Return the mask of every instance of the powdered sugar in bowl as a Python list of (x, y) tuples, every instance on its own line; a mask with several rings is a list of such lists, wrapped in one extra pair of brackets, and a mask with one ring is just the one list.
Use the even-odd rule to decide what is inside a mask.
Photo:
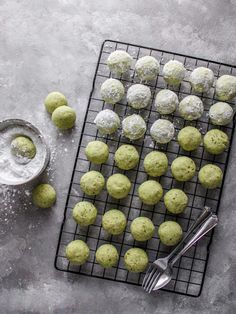
[[(37, 128), (27, 121), (19, 119), (7, 119), (9, 120), (0, 121), (0, 184), (13, 185), (20, 185), (31, 181), (40, 175), (45, 170), (50, 158), (50, 152), (42, 134)], [(34, 149), (33, 153), (27, 155), (27, 140)], [(21, 150), (24, 154), (16, 153), (16, 147), (12, 144), (19, 143)]]

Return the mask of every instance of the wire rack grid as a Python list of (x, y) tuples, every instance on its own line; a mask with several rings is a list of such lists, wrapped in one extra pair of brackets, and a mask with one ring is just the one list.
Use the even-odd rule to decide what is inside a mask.
[[(174, 123), (177, 132), (185, 126), (190, 125), (195, 126), (204, 134), (209, 130), (216, 127), (209, 122), (208, 109), (216, 100), (214, 87), (206, 94), (199, 94), (193, 93), (188, 80), (189, 75), (194, 68), (204, 66), (213, 70), (216, 79), (223, 74), (229, 74), (236, 75), (236, 67), (230, 65), (151, 48), (110, 40), (106, 40), (102, 45), (96, 69), (91, 93), (76, 157), (59, 237), (55, 260), (55, 266), (58, 270), (139, 285), (143, 282), (144, 273), (138, 274), (128, 272), (125, 268), (123, 258), (126, 251), (132, 247), (139, 247), (145, 249), (151, 262), (160, 257), (166, 256), (170, 249), (161, 244), (156, 233), (152, 239), (144, 243), (134, 241), (130, 233), (130, 224), (133, 219), (139, 216), (149, 217), (153, 222), (156, 228), (165, 220), (176, 220), (182, 227), (185, 233), (191, 223), (199, 214), (204, 205), (211, 207), (213, 211), (217, 213), (219, 207), (230, 150), (230, 146), (228, 150), (220, 155), (214, 156), (206, 152), (203, 146), (192, 152), (183, 151), (178, 144), (176, 137), (169, 143), (165, 145), (158, 145), (153, 142), (149, 133), (150, 127), (154, 121), (160, 117), (168, 119)], [(126, 91), (133, 83), (140, 83), (139, 79), (135, 76), (134, 65), (138, 58), (147, 55), (152, 55), (160, 61), (161, 68), (160, 73), (156, 80), (148, 83), (152, 93), (152, 102), (148, 107), (138, 112), (145, 120), (147, 124), (147, 131), (145, 138), (132, 143), (140, 153), (140, 161), (136, 168), (128, 171), (122, 171), (115, 166), (114, 159), (114, 153), (121, 144), (130, 143), (119, 131), (113, 136), (103, 136), (99, 134), (93, 121), (99, 111), (108, 108), (112, 109), (120, 116), (121, 120), (126, 116), (137, 111), (128, 106), (125, 99), (113, 106), (105, 104), (100, 95), (100, 86), (111, 74), (106, 64), (106, 59), (111, 52), (118, 49), (125, 50), (133, 57), (133, 63), (129, 73), (117, 78), (124, 84)], [(174, 187), (183, 189), (188, 196), (189, 203), (184, 213), (178, 216), (168, 213), (162, 200), (155, 206), (149, 206), (142, 204), (138, 197), (137, 189), (140, 184), (149, 178), (143, 169), (143, 161), (146, 154), (156, 149), (160, 150), (168, 154), (169, 168), (166, 174), (158, 179), (165, 192)], [(202, 289), (209, 253), (209, 249), (213, 233), (211, 232), (181, 258), (174, 268), (173, 278), (164, 290), (191, 296), (199, 296)], [(221, 188), (213, 190), (206, 190), (199, 183), (196, 175), (191, 181), (184, 183), (174, 181), (170, 171), (170, 164), (176, 157), (181, 155), (190, 156), (195, 162), (198, 170), (207, 163), (213, 163), (217, 165), (223, 170), (224, 176)], [(176, 113), (166, 116), (161, 116), (153, 109), (153, 103), (156, 93), (163, 88), (169, 88), (177, 93), (180, 100), (187, 95), (194, 94), (201, 98), (204, 104), (204, 114), (199, 120), (190, 122), (184, 120)], [(131, 193), (123, 200), (113, 200), (104, 189), (97, 197), (88, 197), (80, 190), (80, 177), (89, 170), (96, 170), (101, 172), (106, 179), (114, 173), (122, 173), (128, 176), (132, 183)], [(113, 208), (121, 209), (126, 215), (128, 223), (125, 232), (119, 236), (112, 236), (105, 233), (101, 226), (102, 213)], [(92, 201), (98, 210), (98, 216), (94, 224), (86, 228), (78, 226), (72, 218), (72, 210), (76, 203), (82, 200)], [(179, 87), (175, 88), (167, 86), (161, 74), (163, 65), (171, 59), (182, 61), (188, 71), (186, 77)], [(90, 246), (90, 258), (83, 266), (72, 265), (65, 257), (65, 246), (74, 239), (82, 239)], [(94, 165), (88, 162), (85, 155), (85, 147), (90, 141), (98, 139), (108, 144), (110, 152), (108, 161), (101, 165)], [(95, 253), (98, 247), (105, 243), (111, 243), (116, 246), (119, 253), (119, 261), (117, 266), (106, 270), (95, 262)], [(231, 124), (220, 128), (228, 134), (231, 144), (234, 132), (235, 118)], [(234, 102), (229, 103), (234, 107)]]

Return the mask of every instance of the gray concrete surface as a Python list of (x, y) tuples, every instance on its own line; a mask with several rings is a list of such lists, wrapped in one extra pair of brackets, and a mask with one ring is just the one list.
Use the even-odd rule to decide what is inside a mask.
[[(68, 276), (54, 269), (53, 263), (62, 216), (76, 148), (92, 82), (95, 66), (102, 41), (107, 38), (125, 41), (236, 64), (236, 35), (235, 20), (236, 12), (235, 1), (225, 0), (206, 1), (176, 0), (157, 1), (67, 0), (29, 0), (0, 0), (0, 118), (13, 117), (21, 117), (30, 121), (43, 130), (53, 152), (52, 161), (42, 180), (48, 180), (56, 187), (58, 194), (57, 205), (51, 210), (40, 210), (32, 207), (29, 196), (32, 184), (21, 189), (0, 188), (0, 313), (60, 313), (99, 314), (126, 313), (131, 314), (146, 313), (175, 314), (211, 313), (232, 314), (236, 312), (235, 274), (236, 270), (236, 235), (235, 231), (236, 219), (235, 212), (236, 194), (236, 141), (234, 144), (222, 199), (220, 214), (220, 224), (215, 233), (207, 275), (201, 297), (196, 299), (162, 292), (157, 295), (147, 295), (138, 287), (79, 276)], [(71, 105), (77, 110), (78, 118), (76, 130), (63, 134), (57, 131), (52, 124), (42, 105), (45, 95), (52, 90), (60, 90), (67, 96)]]

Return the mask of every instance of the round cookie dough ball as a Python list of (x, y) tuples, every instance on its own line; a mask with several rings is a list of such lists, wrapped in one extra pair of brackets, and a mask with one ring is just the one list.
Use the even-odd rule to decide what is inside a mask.
[(175, 189), (173, 189), (169, 190), (164, 196), (164, 203), (168, 211), (174, 214), (179, 214), (183, 212), (186, 207), (188, 203), (188, 198), (187, 196), (182, 190), (173, 188)]
[(81, 177), (80, 182), (80, 186), (83, 192), (88, 195), (92, 196), (97, 195), (101, 192), (104, 187), (105, 183), (105, 180), (103, 176), (100, 172), (92, 170), (86, 173)]
[(102, 135), (109, 135), (115, 132), (116, 132), (120, 125), (120, 119), (118, 115), (113, 111), (109, 109), (105, 109), (105, 110), (100, 111), (97, 115), (94, 121), (99, 131)]
[(132, 57), (126, 52), (122, 50), (116, 50), (110, 54), (107, 60), (107, 64), (111, 72), (117, 75), (120, 75), (126, 72), (130, 69), (132, 62)]
[(130, 87), (129, 88), (127, 92), (127, 101), (130, 106), (135, 109), (141, 109), (147, 107), (150, 102), (151, 98), (151, 91), (149, 87), (142, 84), (135, 84)]
[(183, 64), (180, 62), (176, 60), (171, 60), (165, 64), (163, 68), (163, 74), (164, 80), (168, 83), (166, 84), (175, 85), (179, 85), (183, 79), (184, 79), (186, 70)]
[(124, 261), (126, 269), (131, 272), (143, 272), (146, 268), (148, 265), (148, 256), (146, 252), (142, 249), (138, 248), (132, 248), (128, 250), (127, 251), (124, 256)]
[(144, 204), (149, 205), (154, 205), (158, 203), (162, 197), (163, 195), (163, 191), (162, 187), (160, 183), (154, 180), (147, 180), (140, 185), (138, 189), (138, 193), (139, 197)]
[(163, 114), (161, 115), (169, 114), (173, 113), (176, 109), (178, 105), (179, 101), (178, 100), (178, 96), (172, 91), (168, 89), (163, 89), (157, 93), (155, 100), (155, 107), (158, 113)]
[(122, 211), (116, 209), (112, 209), (104, 213), (102, 220), (102, 226), (108, 233), (113, 235), (117, 235), (121, 234), (125, 230), (127, 222), (126, 217)]
[(226, 101), (231, 99), (235, 97), (236, 95), (236, 77), (234, 76), (228, 75), (224, 75), (217, 79), (215, 88), (216, 90), (216, 95), (219, 100)]
[(88, 160), (91, 162), (95, 164), (101, 164), (106, 162), (109, 156), (109, 150), (108, 145), (103, 142), (96, 140), (97, 141), (92, 141), (88, 143), (85, 149), (85, 153)]
[(171, 171), (174, 178), (178, 181), (182, 182), (191, 180), (194, 176), (196, 171), (196, 166), (194, 162), (191, 158), (183, 156), (179, 157), (177, 157), (172, 163), (171, 167)]
[(201, 93), (209, 91), (213, 84), (214, 80), (214, 74), (212, 70), (208, 68), (204, 67), (199, 67), (195, 69), (194, 69), (191, 74), (189, 80), (192, 87), (195, 92), (197, 92)]
[(67, 245), (66, 250), (66, 258), (73, 264), (81, 265), (85, 263), (88, 260), (90, 251), (88, 246), (84, 241), (80, 240), (74, 240)]
[(57, 108), (61, 106), (67, 106), (68, 104), (66, 97), (61, 93), (59, 92), (52, 92), (48, 94), (44, 101), (44, 104), (46, 109), (49, 113), (53, 113), (53, 111)]
[(169, 142), (173, 139), (175, 133), (175, 129), (173, 123), (172, 124), (169, 120), (163, 119), (157, 119), (152, 125), (150, 129), (150, 134), (153, 140), (161, 144), (165, 144)]
[(106, 185), (108, 194), (112, 197), (116, 199), (120, 199), (124, 198), (129, 194), (131, 187), (131, 183), (127, 176), (124, 175), (119, 173), (116, 173), (109, 177)]
[(52, 116), (52, 121), (56, 127), (63, 130), (70, 129), (74, 126), (76, 119), (76, 114), (75, 110), (67, 106), (60, 106), (53, 111)]
[(32, 193), (32, 200), (34, 205), (41, 208), (49, 208), (53, 206), (56, 200), (56, 192), (54, 188), (51, 185), (47, 184), (41, 184), (34, 188), (34, 189)]
[(218, 187), (220, 187), (223, 177), (223, 173), (220, 167), (217, 166), (213, 164), (207, 164), (200, 169), (198, 176), (199, 180), (203, 187), (207, 188), (208, 189), (214, 189)]
[(11, 145), (11, 151), (14, 156), (22, 158), (32, 159), (35, 157), (36, 153), (36, 147), (30, 138), (29, 138), (25, 136), (18, 136), (12, 140)]
[(135, 71), (140, 80), (145, 81), (150, 81), (156, 79), (156, 78), (159, 73), (160, 64), (159, 63), (154, 57), (150, 56), (146, 56), (139, 58), (135, 65)]
[(158, 234), (162, 243), (167, 246), (173, 246), (179, 243), (182, 237), (183, 233), (181, 226), (176, 222), (174, 221), (165, 221), (159, 226), (158, 230)]
[(196, 120), (202, 116), (204, 109), (203, 103), (202, 102), (200, 98), (194, 95), (189, 95), (182, 99), (180, 103), (179, 104), (179, 112), (182, 118), (189, 121)]
[(137, 218), (133, 220), (130, 226), (131, 233), (134, 239), (141, 242), (144, 241), (146, 241), (152, 238), (154, 234), (155, 228), (154, 224), (153, 223), (149, 218), (145, 217), (137, 217)]
[(130, 139), (131, 140), (137, 140), (143, 137), (146, 131), (146, 124), (144, 120), (140, 115), (134, 114), (125, 118), (122, 122), (122, 129), (124, 136)]
[(77, 223), (78, 224), (82, 226), (87, 226), (92, 224), (95, 222), (97, 215), (97, 210), (95, 206), (90, 202), (86, 201), (80, 201), (82, 202), (78, 202), (73, 209), (73, 210), (72, 214), (74, 219)]
[(97, 249), (96, 254), (96, 261), (104, 268), (110, 268), (116, 265), (119, 259), (119, 255), (117, 250), (116, 247), (110, 244), (103, 244)]
[(156, 177), (162, 176), (167, 170), (168, 168), (168, 160), (166, 154), (162, 152), (156, 151), (152, 151), (145, 156), (144, 161), (144, 169), (145, 171), (149, 176)]
[(115, 154), (115, 162), (117, 166), (118, 167), (123, 170), (129, 170), (135, 168), (139, 161), (139, 154), (137, 150), (134, 146), (126, 144), (122, 145), (117, 149), (117, 150)]
[(185, 127), (179, 131), (177, 139), (179, 144), (184, 150), (188, 151), (192, 151), (198, 148), (201, 143), (202, 139), (201, 134), (197, 128), (191, 126), (187, 126)]
[(109, 78), (102, 84), (100, 92), (101, 94), (102, 99), (107, 103), (110, 104), (114, 104), (120, 101), (123, 97), (125, 93), (125, 90), (123, 85), (119, 80), (115, 79)]
[(229, 144), (229, 140), (228, 135), (224, 132), (218, 129), (212, 129), (206, 133), (203, 140), (204, 146), (207, 152), (217, 155), (222, 153), (223, 152), (228, 148)]
[(210, 119), (213, 124), (223, 126), (228, 124), (232, 121), (234, 113), (232, 107), (228, 104), (224, 102), (217, 102), (210, 107), (209, 111), (209, 115)]

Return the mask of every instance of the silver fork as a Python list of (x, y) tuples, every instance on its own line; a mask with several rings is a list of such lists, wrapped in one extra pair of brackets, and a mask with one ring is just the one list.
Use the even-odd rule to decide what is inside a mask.
[(173, 274), (173, 267), (174, 265), (184, 254), (186, 252), (199, 240), (207, 233), (217, 225), (218, 221), (218, 219), (216, 215), (212, 214), (203, 224), (199, 229), (190, 239), (184, 246), (181, 250), (168, 264), (168, 266), (166, 270), (158, 277), (157, 281), (155, 280), (152, 285), (150, 292), (153, 290), (158, 290), (165, 286), (166, 285), (171, 281)]
[(158, 259), (150, 265), (147, 271), (143, 281), (142, 286), (143, 287), (145, 291), (149, 292), (150, 288), (153, 286), (153, 282), (158, 280), (158, 277), (167, 269), (168, 265), (168, 263), (173, 256), (181, 249), (182, 245), (190, 235), (190, 234), (198, 228), (212, 213), (210, 208), (208, 207), (204, 207), (203, 211), (195, 221), (190, 227), (186, 233), (182, 240), (172, 251), (167, 257)]

